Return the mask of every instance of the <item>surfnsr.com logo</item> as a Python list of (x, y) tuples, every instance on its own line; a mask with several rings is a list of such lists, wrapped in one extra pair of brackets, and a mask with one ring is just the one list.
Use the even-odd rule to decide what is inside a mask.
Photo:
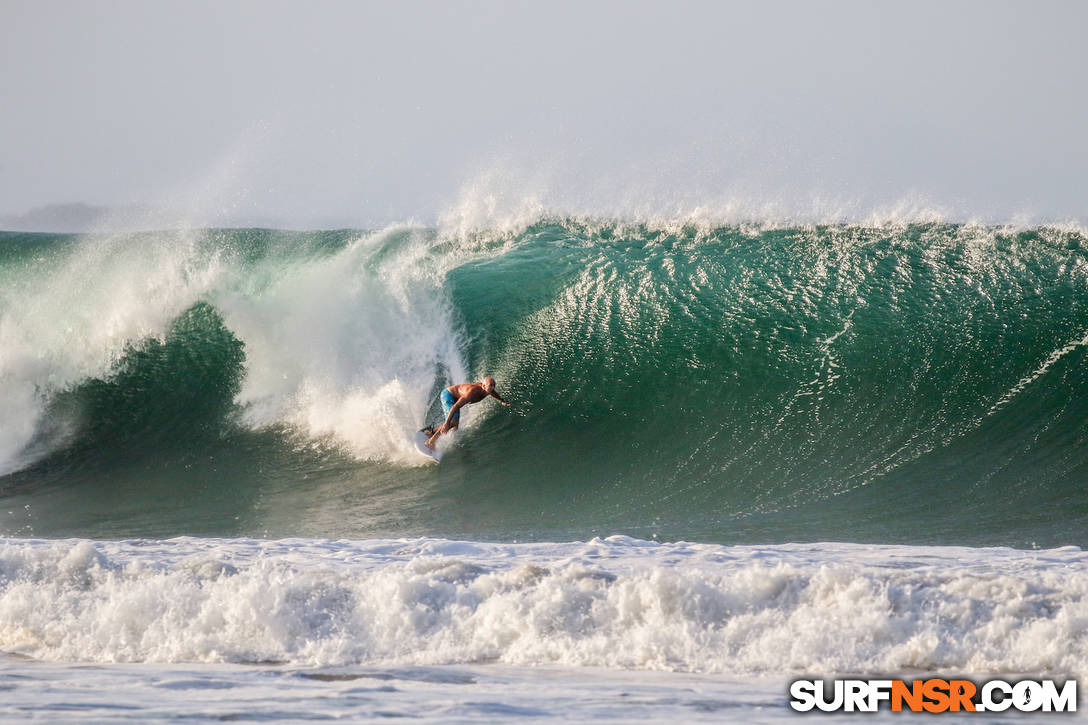
[(1022, 712), (1075, 712), (1077, 708), (1077, 680), (1071, 678), (1059, 686), (1055, 680), (1023, 680), (1012, 682), (995, 679), (978, 684), (969, 680), (932, 678), (925, 680), (862, 679), (796, 680), (790, 686), (790, 705), (793, 710), (803, 712), (814, 711), (877, 712), (885, 702), (892, 712), (1002, 712), (1010, 709)]

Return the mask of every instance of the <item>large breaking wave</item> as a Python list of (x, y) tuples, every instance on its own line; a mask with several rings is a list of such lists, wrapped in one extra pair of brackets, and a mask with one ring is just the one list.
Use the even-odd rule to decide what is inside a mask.
[[(0, 490), (30, 492), (46, 478), (62, 488), (77, 487), (81, 471), (160, 459), (168, 449), (184, 460), (212, 447), (261, 461), (226, 484), (253, 488), (269, 477), (415, 481), (426, 474), (411, 444), (412, 432), (437, 414), (433, 395), (445, 383), (492, 374), (518, 406), (514, 414), (475, 408), (440, 473), (459, 503), (431, 501), (403, 513), (402, 523), (422, 532), (472, 534), (478, 524), (492, 533), (583, 531), (590, 525), (645, 534), (764, 537), (876, 537), (892, 521), (909, 521), (899, 539), (924, 530), (927, 540), (1080, 543), (1085, 514), (1088, 320), (1088, 241), (1078, 228), (1011, 228), (933, 223), (780, 227), (540, 218), (511, 228), (450, 234), (407, 225), (371, 233), (238, 230), (89, 237), (7, 234), (0, 238), (0, 466), (9, 473)], [(191, 489), (196, 476), (177, 466), (170, 486)], [(855, 521), (852, 529), (831, 526), (832, 519)]]

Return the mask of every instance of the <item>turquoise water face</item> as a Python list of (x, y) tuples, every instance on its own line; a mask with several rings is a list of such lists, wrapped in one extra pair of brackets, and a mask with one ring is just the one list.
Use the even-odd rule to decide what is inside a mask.
[[(0, 533), (107, 537), (192, 535), (354, 537), (417, 535), (552, 540), (614, 534), (734, 543), (828, 540), (1032, 546), (1086, 543), (1088, 459), (1086, 240), (1078, 231), (1045, 228), (1018, 230), (942, 225), (770, 229), (655, 227), (586, 220), (551, 220), (515, 233), (449, 239), (430, 229), (311, 233), (235, 230), (98, 239), (42, 235), (0, 235), (0, 321), (23, 354), (1, 361), (0, 380), (32, 402), (4, 414), (9, 431), (31, 419), (33, 432), (0, 479)], [(415, 429), (436, 419), (441, 386), (493, 374), (514, 410), (484, 402), (472, 408), (440, 467), (424, 465), (405, 452)], [(89, 300), (136, 332), (107, 336), (97, 327), (106, 316), (73, 318), (48, 295)], [(121, 272), (74, 279), (64, 290), (34, 285), (35, 275), (70, 274), (74, 261)], [(173, 270), (154, 295), (141, 294), (163, 269)], [(35, 338), (49, 324), (65, 334)]]

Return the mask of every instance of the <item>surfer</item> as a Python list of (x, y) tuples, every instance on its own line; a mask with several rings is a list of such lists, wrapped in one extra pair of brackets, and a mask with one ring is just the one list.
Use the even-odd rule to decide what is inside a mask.
[(442, 391), (440, 398), (446, 419), (437, 429), (427, 428), (423, 432), (431, 432), (430, 438), (426, 441), (426, 446), (433, 450), (435, 446), (435, 442), (441, 435), (457, 428), (459, 424), (460, 409), (466, 405), (479, 402), (488, 397), (493, 397), (499, 401), (505, 406), (511, 406), (509, 402), (504, 400), (495, 390), (495, 380), (490, 377), (485, 377), (481, 382), (457, 384), (450, 386)]

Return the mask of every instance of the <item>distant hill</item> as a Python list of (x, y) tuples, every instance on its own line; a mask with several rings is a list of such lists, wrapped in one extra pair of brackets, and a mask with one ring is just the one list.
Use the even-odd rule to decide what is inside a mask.
[(141, 204), (133, 204), (116, 207), (92, 205), (80, 202), (45, 205), (20, 214), (0, 214), (0, 231), (71, 233), (104, 232), (124, 232), (145, 230), (217, 227), (256, 227), (286, 229), (376, 228), (392, 222), (363, 224), (350, 218), (332, 219), (309, 219), (299, 223), (292, 223), (275, 217), (241, 216), (228, 219), (200, 219), (176, 209), (172, 210)]
[(84, 232), (89, 230), (108, 216), (111, 210), (107, 207), (95, 206), (82, 203), (66, 203), (62, 204), (52, 204), (36, 208), (22, 214), (14, 215), (0, 215), (0, 230), (11, 231), (52, 232)]

